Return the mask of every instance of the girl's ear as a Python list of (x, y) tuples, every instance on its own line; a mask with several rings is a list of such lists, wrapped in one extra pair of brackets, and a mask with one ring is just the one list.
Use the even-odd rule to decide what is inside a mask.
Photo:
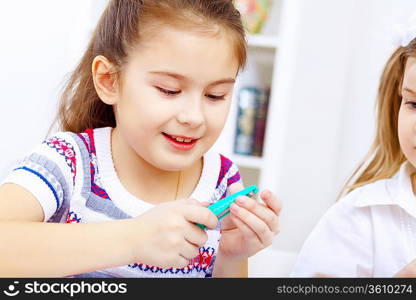
[(94, 85), (97, 93), (101, 100), (105, 103), (109, 105), (113, 105), (117, 103), (117, 95), (118, 95), (116, 83), (116, 77), (113, 72), (114, 68), (111, 62), (105, 57), (100, 55), (94, 58), (92, 65), (92, 72)]

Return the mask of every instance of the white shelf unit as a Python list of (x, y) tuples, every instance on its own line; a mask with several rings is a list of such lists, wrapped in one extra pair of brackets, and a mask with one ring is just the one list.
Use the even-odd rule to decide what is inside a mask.
[[(297, 45), (296, 38), (293, 32), (297, 27), (297, 18), (292, 17), (299, 14), (297, 2), (293, 4), (293, 0), (272, 0), (273, 4), (270, 12), (269, 18), (260, 34), (247, 36), (248, 48), (248, 60), (245, 70), (238, 76), (234, 91), (234, 95), (229, 117), (222, 133), (214, 147), (237, 164), (243, 179), (245, 186), (256, 184), (260, 190), (268, 189), (280, 197), (282, 174), (281, 167), (283, 163), (288, 123), (287, 114), (290, 96), (293, 91), (293, 68), (294, 64), (293, 49)], [(257, 157), (235, 154), (234, 149), (238, 109), (238, 94), (241, 88), (251, 86), (262, 88), (269, 87), (270, 93), (262, 157)], [(280, 243), (276, 243), (277, 238), (272, 246), (251, 257), (249, 261), (249, 277), (276, 276), (288, 276), (297, 254), (290, 249), (286, 251), (281, 251)]]
[[(272, 31), (264, 31), (261, 36), (249, 37), (249, 59), (258, 63), (249, 63), (246, 73), (241, 76), (241, 80), (255, 79), (256, 67), (263, 66), (264, 72), (258, 72), (260, 77), (268, 72), (264, 64), (269, 58), (271, 91), (263, 156), (258, 165), (248, 164), (232, 153), (232, 148), (224, 144), (225, 149), (231, 150), (230, 157), (239, 165), (246, 184), (257, 182), (260, 189), (269, 188), (279, 197), (284, 207), (279, 219), (280, 232), (270, 247), (249, 259), (249, 277), (288, 276), (299, 251), (305, 239), (329, 207), (335, 203), (339, 190), (369, 147), (374, 133), (374, 104), (381, 70), (392, 51), (390, 36), (392, 26), (407, 18), (414, 5), (414, 0), (402, 1), (400, 6), (392, 6), (387, 2), (374, 1), (326, 0), (280, 0), (280, 8), (273, 7), (272, 15), (278, 20), (277, 34), (273, 36)], [(232, 143), (235, 131), (235, 105), (233, 105), (228, 126), (224, 131), (225, 143)], [(256, 60), (258, 52), (271, 54), (273, 59), (266, 55)], [(275, 42), (265, 42), (272, 36)], [(236, 85), (236, 94), (240, 88)]]
[(278, 46), (279, 40), (277, 36), (261, 34), (250, 34), (247, 36), (247, 40), (249, 47), (271, 48), (277, 48)]
[(261, 168), (263, 163), (263, 159), (264, 158), (260, 157), (245, 155), (237, 154), (233, 154), (233, 157), (239, 166), (246, 168)]
[(265, 139), (263, 147), (263, 156), (259, 157), (239, 154), (234, 153), (234, 148), (238, 109), (238, 98), (239, 92), (243, 87), (270, 88), (270, 93), (268, 114), (266, 126), (266, 133), (272, 126), (269, 121), (273, 106), (272, 103), (278, 101), (274, 95), (275, 85), (273, 81), (277, 65), (280, 39), (279, 38), (279, 27), (282, 5), (282, 0), (273, 0), (269, 17), (260, 34), (247, 34), (248, 52), (248, 58), (246, 67), (239, 75), (234, 89), (233, 102), (227, 122), (221, 136), (215, 145), (216, 150), (225, 155), (237, 164), (246, 186), (253, 184), (259, 185), (260, 189), (264, 187), (274, 190), (274, 186), (268, 186), (264, 185), (261, 179), (263, 171), (267, 168), (272, 168), (275, 166), (269, 163), (269, 156), (274, 153), (265, 153), (266, 143), (274, 143)]

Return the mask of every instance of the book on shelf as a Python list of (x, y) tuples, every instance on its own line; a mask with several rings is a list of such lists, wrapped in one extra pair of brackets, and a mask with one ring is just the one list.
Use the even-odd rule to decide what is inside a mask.
[(239, 91), (238, 98), (238, 110), (234, 148), (234, 152), (238, 154), (261, 157), (263, 152), (264, 139), (266, 127), (268, 106), (270, 93), (270, 88), (265, 89), (254, 87), (244, 87)]
[(266, 88), (268, 89), (263, 89), (260, 97), (257, 109), (256, 118), (255, 120), (253, 153), (250, 155), (261, 157), (263, 153), (263, 149), (266, 126), (268, 107), (270, 95), (270, 88)]

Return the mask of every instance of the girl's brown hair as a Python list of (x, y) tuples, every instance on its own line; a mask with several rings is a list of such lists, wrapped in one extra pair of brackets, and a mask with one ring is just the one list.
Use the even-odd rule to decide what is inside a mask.
[(217, 29), (223, 29), (234, 45), (235, 53), (239, 66), (239, 70), (243, 68), (246, 62), (246, 44), (245, 33), (240, 14), (231, 0), (110, 0), (95, 29), (83, 57), (65, 85), (60, 101), (56, 121), (61, 131), (81, 132), (88, 128), (107, 127), (115, 127), (116, 124), (112, 106), (108, 105), (101, 101), (95, 90), (92, 74), (92, 63), (95, 57), (99, 55), (105, 56), (114, 66), (114, 74), (120, 79), (118, 72), (122, 70), (127, 62), (129, 50), (134, 49), (146, 34), (146, 32), (157, 29), (161, 24), (180, 26), (189, 30), (204, 30), (208, 32)]
[(391, 178), (399, 169), (401, 165), (406, 159), (400, 148), (398, 133), (398, 115), (402, 100), (402, 85), (406, 62), (408, 57), (416, 57), (416, 38), (407, 47), (400, 47), (392, 54), (383, 70), (379, 86), (376, 106), (377, 110), (377, 122), (375, 139), (368, 153), (363, 161), (353, 173), (343, 188), (338, 198), (361, 186), (374, 182), (381, 179)]

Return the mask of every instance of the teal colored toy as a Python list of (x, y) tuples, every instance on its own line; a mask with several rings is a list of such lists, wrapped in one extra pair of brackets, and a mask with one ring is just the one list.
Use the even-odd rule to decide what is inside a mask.
[[(237, 197), (240, 196), (246, 196), (251, 197), (258, 193), (258, 188), (254, 185), (252, 185), (238, 192), (228, 196), (221, 200), (214, 203), (207, 207), (217, 216), (218, 220), (220, 220), (228, 214), (229, 214), (230, 210), (229, 209), (232, 203), (234, 203)], [(206, 229), (206, 226), (201, 224), (197, 224), (200, 228), (205, 229)]]

